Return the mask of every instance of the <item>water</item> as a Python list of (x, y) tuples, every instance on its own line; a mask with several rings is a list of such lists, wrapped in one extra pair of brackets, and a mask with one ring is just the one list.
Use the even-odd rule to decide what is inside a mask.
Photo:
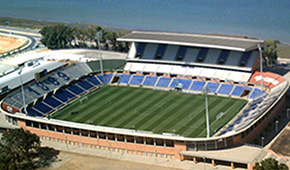
[(39, 0), (0, 0), (0, 16), (16, 17), (50, 21), (83, 22), (96, 24), (104, 26), (137, 30), (151, 30), (198, 33), (216, 33), (253, 36), (264, 39), (277, 39), (283, 42), (290, 43), (290, 1), (288, 0), (230, 0), (232, 1), (224, 0), (196, 0), (192, 1), (186, 0), (115, 0)]

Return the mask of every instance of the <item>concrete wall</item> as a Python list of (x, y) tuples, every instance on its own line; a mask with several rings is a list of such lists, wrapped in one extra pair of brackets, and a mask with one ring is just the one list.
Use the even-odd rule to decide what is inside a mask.
[(122, 150), (128, 152), (142, 152), (145, 154), (149, 153), (150, 154), (155, 154), (155, 153), (169, 156), (173, 156), (174, 155), (176, 159), (180, 159), (179, 151), (186, 151), (186, 144), (184, 143), (176, 143), (175, 142), (174, 147), (168, 147), (151, 145), (141, 144), (132, 143), (119, 141), (115, 141), (103, 139), (93, 138), (85, 136), (81, 136), (64, 133), (51, 131), (27, 126), (26, 125), (24, 120), (19, 120), (18, 118), (18, 126), (24, 128), (22, 129), (28, 130), (32, 133), (34, 133), (40, 137), (48, 137), (52, 139), (56, 139), (60, 142), (71, 142), (83, 145), (89, 145), (105, 147), (110, 148), (114, 148)]

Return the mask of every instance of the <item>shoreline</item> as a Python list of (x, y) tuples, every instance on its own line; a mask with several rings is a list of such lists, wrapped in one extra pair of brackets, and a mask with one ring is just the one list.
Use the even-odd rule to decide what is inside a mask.
[[(115, 28), (94, 24), (88, 23), (82, 23), (74, 22), (76, 23), (64, 22), (55, 22), (40, 20), (22, 18), (4, 17), (0, 16), (0, 26), (13, 29), (22, 29), (29, 30), (37, 32), (42, 28), (45, 26), (50, 26), (58, 24), (67, 24), (72, 26), (83, 27), (88, 27), (92, 26), (96, 27), (99, 26), (107, 30), (111, 31), (128, 32), (128, 33), (133, 30), (124, 28), (119, 28), (115, 27)], [(290, 58), (290, 42), (286, 42), (278, 40), (282, 43), (278, 46), (278, 50), (279, 58)], [(248, 35), (227, 34), (219, 33), (202, 33), (200, 34), (209, 35), (214, 35), (232, 37), (245, 37), (257, 39), (258, 38)], [(174, 32), (176, 33), (193, 34), (197, 34), (197, 32), (184, 32), (178, 31), (180, 32)], [(7, 20), (11, 21), (12, 24), (8, 25), (8, 26), (4, 24)], [(162, 32), (173, 32), (171, 31), (165, 30), (161, 30), (161, 33)], [(160, 30), (145, 30), (154, 32), (156, 31), (160, 31)], [(135, 29), (138, 30), (142, 31), (142, 29)]]
[[(101, 25), (92, 23), (84, 22), (76, 22), (60, 21), (40, 20), (33, 19), (23, 18), (10, 17), (0, 16), (0, 26), (6, 26), (3, 20), (11, 20), (13, 24), (9, 25), (9, 27), (18, 28), (30, 29), (34, 30), (36, 29), (40, 29), (45, 26), (60, 24), (65, 24), (79, 26), (99, 26), (103, 28), (108, 30), (119, 31), (131, 31), (133, 30), (144, 31), (144, 29), (134, 29), (127, 27), (128, 28), (122, 27), (114, 27), (108, 26), (105, 24)], [(213, 32), (200, 32), (191, 31), (193, 32), (179, 31), (173, 31), (166, 29), (162, 30), (158, 29), (151, 29), (147, 30), (146, 28), (146, 31), (159, 32), (169, 32), (195, 34), (216, 35), (226, 36), (233, 37), (245, 37), (263, 39), (267, 40), (268, 38), (257, 37), (252, 35), (248, 35), (236, 34), (228, 32), (229, 33)], [(274, 40), (278, 40), (283, 44), (290, 46), (290, 41), (288, 42), (277, 39), (271, 39)]]

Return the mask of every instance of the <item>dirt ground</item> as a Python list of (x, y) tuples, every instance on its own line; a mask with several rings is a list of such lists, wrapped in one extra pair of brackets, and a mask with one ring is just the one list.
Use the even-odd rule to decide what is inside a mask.
[(25, 40), (21, 39), (18, 39), (6, 37), (0, 36), (0, 54), (10, 51), (17, 48), (21, 46), (25, 43)]
[(47, 170), (129, 170), (127, 169), (134, 170), (149, 170), (147, 169), (154, 170), (176, 170), (178, 169), (167, 168), (158, 166), (154, 166), (140, 163), (136, 163), (127, 161), (123, 161), (114, 159), (111, 159), (94, 156), (75, 153), (63, 151), (61, 151), (58, 157), (58, 161), (54, 162), (51, 167), (47, 168), (44, 169)]

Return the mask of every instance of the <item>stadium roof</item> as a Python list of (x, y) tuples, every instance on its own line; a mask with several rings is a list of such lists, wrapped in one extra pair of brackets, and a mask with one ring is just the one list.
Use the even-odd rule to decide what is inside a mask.
[(257, 45), (260, 44), (263, 48), (265, 41), (260, 39), (254, 39), (238, 37), (234, 37), (214, 35), (191, 34), (183, 33), (156, 32), (134, 31), (132, 33), (128, 34), (117, 39), (119, 41), (133, 42), (156, 43), (179, 45), (201, 47), (223, 49), (238, 51), (243, 51), (243, 52), (252, 50), (257, 49)]

